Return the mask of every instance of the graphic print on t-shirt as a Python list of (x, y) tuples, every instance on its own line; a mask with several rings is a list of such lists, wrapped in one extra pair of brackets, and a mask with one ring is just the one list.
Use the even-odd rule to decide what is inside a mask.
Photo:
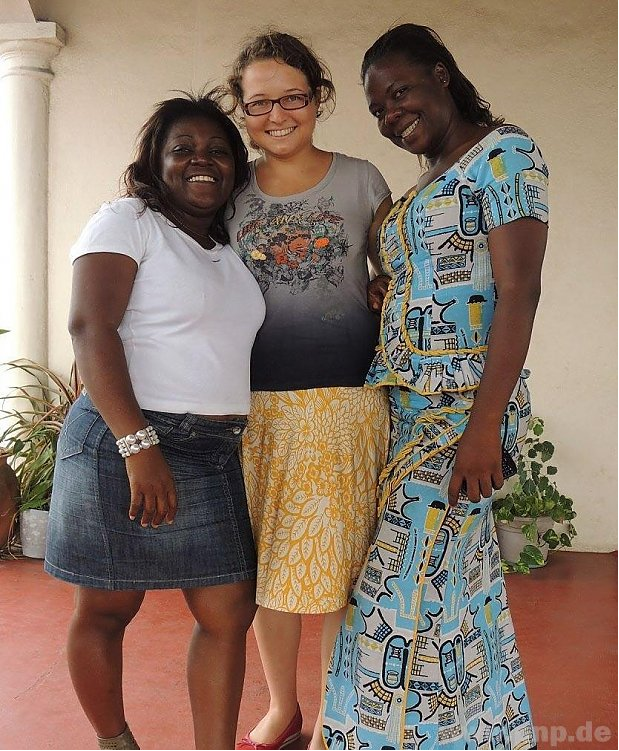
[(241, 256), (254, 275), (264, 294), (271, 284), (285, 284), (292, 294), (304, 292), (313, 280), (325, 280), (336, 288), (342, 280), (344, 272), (343, 260), (350, 245), (344, 229), (344, 218), (333, 211), (334, 197), (319, 197), (314, 206), (309, 199), (279, 203), (270, 203), (252, 193), (248, 198), (249, 209), (246, 218), (237, 236)]

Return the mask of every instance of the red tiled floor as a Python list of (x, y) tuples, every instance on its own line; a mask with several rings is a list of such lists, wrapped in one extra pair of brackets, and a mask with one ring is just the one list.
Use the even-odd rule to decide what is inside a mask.
[[(617, 749), (617, 554), (557, 553), (546, 568), (527, 576), (509, 575), (508, 590), (530, 694), (541, 749)], [(72, 608), (72, 588), (44, 574), (40, 560), (0, 561), (0, 749), (94, 749), (92, 732), (74, 696), (66, 666), (64, 642), (67, 622)], [(185, 652), (192, 625), (179, 592), (149, 592), (140, 613), (126, 634), (125, 687), (127, 715), (143, 749), (192, 749), (190, 714), (184, 675)], [(300, 702), (305, 715), (304, 736), (293, 748), (305, 748), (319, 702), (319, 618), (307, 617), (304, 627), (299, 677)], [(254, 725), (269, 702), (254, 641), (250, 633), (246, 682), (239, 727), (240, 734)]]

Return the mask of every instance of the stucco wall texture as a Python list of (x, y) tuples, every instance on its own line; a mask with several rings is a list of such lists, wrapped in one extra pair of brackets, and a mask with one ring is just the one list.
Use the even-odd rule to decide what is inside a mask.
[(527, 130), (538, 142), (551, 169), (551, 228), (544, 274), (544, 288), (528, 361), (535, 412), (546, 420), (546, 436), (555, 443), (559, 489), (574, 499), (578, 514), (575, 550), (606, 551), (616, 549), (617, 486), (616, 481), (616, 109), (616, 3), (579, 0), (474, 0), (470, 2), (339, 0), (236, 2), (215, 0), (38, 0), (30, 3), (37, 19), (57, 22), (66, 32), (67, 44), (54, 61), (50, 111), (49, 246), (50, 366), (66, 373), (72, 357), (66, 326), (70, 287), (68, 250), (91, 213), (118, 191), (118, 177), (132, 155), (135, 135), (156, 101), (170, 96), (173, 89), (198, 89), (208, 82), (221, 82), (242, 38), (269, 25), (303, 36), (329, 64), (338, 91), (337, 109), (318, 129), (317, 145), (370, 159), (381, 169), (397, 197), (416, 181), (417, 161), (381, 138), (367, 110), (358, 74), (363, 51), (390, 25), (407, 21), (426, 24), (437, 30), (465, 72), (496, 112)]

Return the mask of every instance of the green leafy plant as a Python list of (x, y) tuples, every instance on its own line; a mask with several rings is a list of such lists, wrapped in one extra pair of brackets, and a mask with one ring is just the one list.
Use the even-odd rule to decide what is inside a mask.
[(18, 479), (20, 487), (18, 511), (29, 509), (49, 509), (58, 436), (67, 412), (79, 393), (78, 377), (74, 366), (68, 382), (46, 367), (30, 360), (18, 360), (5, 364), (6, 368), (19, 374), (19, 379), (23, 384), (12, 388), (10, 392), (1, 402), (0, 415), (0, 447), (8, 457)]
[[(515, 563), (503, 561), (503, 570), (529, 573), (531, 568), (542, 566), (546, 563), (542, 548), (553, 550), (563, 547), (571, 547), (571, 541), (577, 533), (572, 521), (576, 515), (572, 507), (574, 502), (558, 490), (554, 477), (557, 473), (557, 468), (549, 463), (555, 453), (555, 447), (551, 442), (542, 438), (544, 423), (540, 417), (533, 417), (518, 465), (518, 475), (515, 485), (507, 495), (495, 499), (492, 503), (496, 522), (513, 522), (516, 517), (528, 519), (520, 529), (528, 542)], [(562, 524), (564, 528), (558, 532), (554, 529), (554, 522)], [(552, 520), (544, 526), (540, 521), (545, 519)], [(543, 526), (551, 527), (544, 531)]]

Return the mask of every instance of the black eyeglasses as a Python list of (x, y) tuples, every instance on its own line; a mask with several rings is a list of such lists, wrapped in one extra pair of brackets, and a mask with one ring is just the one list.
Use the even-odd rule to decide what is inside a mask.
[(258, 100), (247, 103), (243, 103), (242, 107), (246, 115), (253, 116), (259, 116), (271, 112), (275, 104), (279, 104), (280, 107), (285, 110), (298, 110), (307, 107), (313, 96), (306, 94), (296, 93), (294, 94), (286, 95), (277, 99), (268, 99)]

